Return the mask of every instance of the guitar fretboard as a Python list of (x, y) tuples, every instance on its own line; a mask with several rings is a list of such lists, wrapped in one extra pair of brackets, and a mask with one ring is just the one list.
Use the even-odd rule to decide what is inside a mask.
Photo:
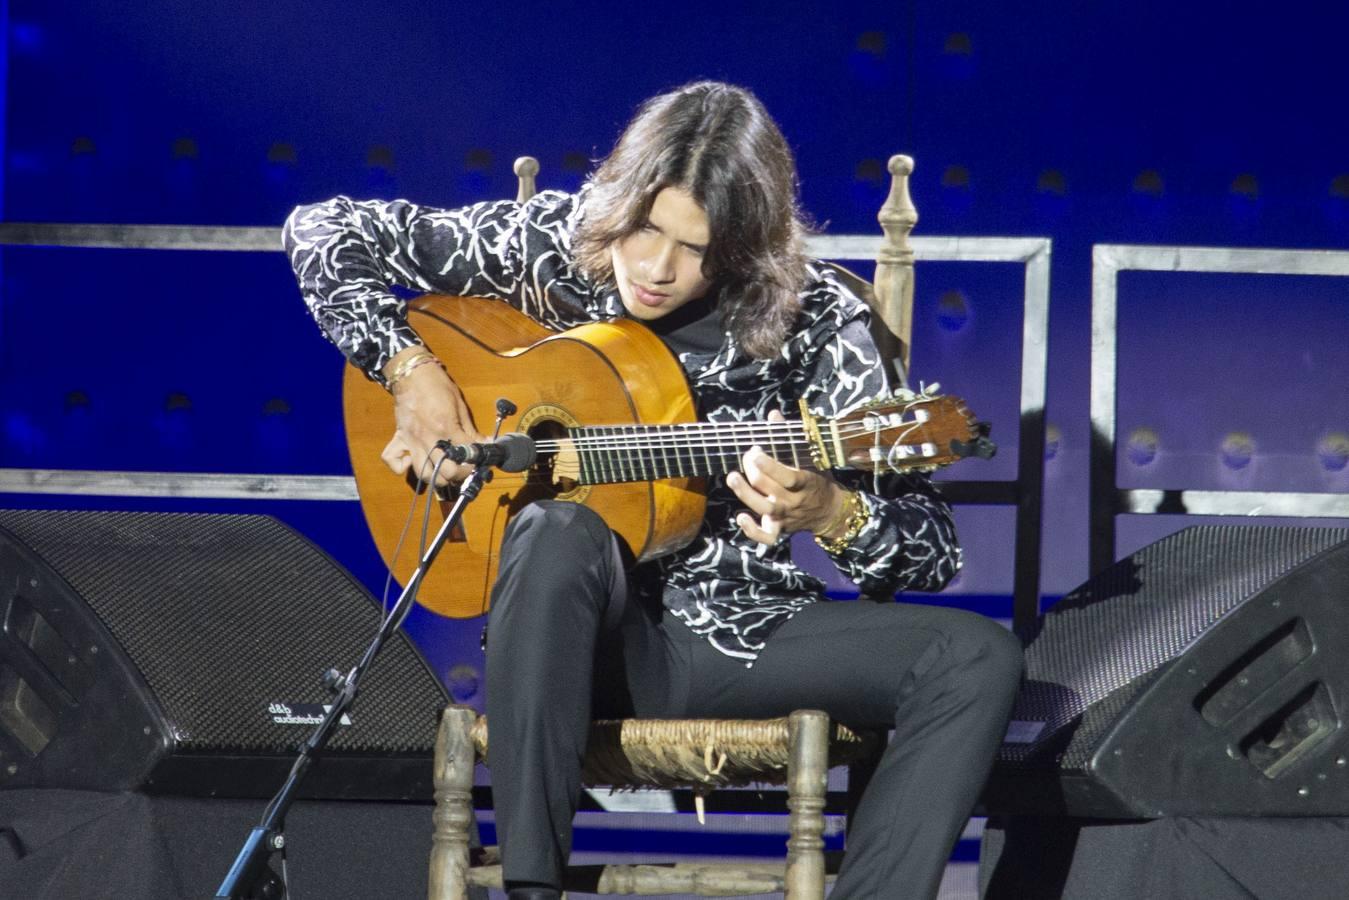
[(580, 482), (590, 484), (614, 483), (724, 474), (741, 469), (742, 455), (756, 444), (773, 458), (797, 468), (814, 467), (809, 439), (789, 423), (748, 423), (741, 425), (718, 423), (692, 423), (684, 425), (583, 427), (570, 429), (569, 434), (580, 461)]

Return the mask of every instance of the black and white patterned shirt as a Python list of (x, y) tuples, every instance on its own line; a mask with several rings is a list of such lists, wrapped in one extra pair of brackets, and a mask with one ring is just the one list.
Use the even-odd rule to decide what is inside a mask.
[[(571, 237), (584, 211), (585, 191), (577, 195), (543, 191), (527, 202), (488, 202), (450, 211), (399, 201), (356, 202), (344, 197), (295, 209), (285, 224), (284, 241), (306, 303), (325, 334), (355, 364), (374, 379), (392, 355), (420, 341), (406, 320), (406, 304), (390, 288), (501, 299), (553, 330), (627, 315), (615, 286), (590, 282), (579, 270), (571, 250)], [(886, 380), (868, 329), (869, 309), (824, 267), (812, 265), (800, 296), (801, 312), (780, 354), (771, 360), (754, 359), (727, 333), (718, 347), (684, 349), (678, 354), (702, 419), (714, 422), (762, 422), (774, 408), (791, 415), (803, 397), (816, 415), (834, 418), (883, 392)], [(802, 607), (823, 597), (823, 582), (793, 564), (786, 540), (764, 552), (737, 527), (734, 516), (744, 507), (719, 476), (711, 476), (705, 522), (690, 545), (650, 563), (667, 609), (725, 654), (752, 663), (773, 631)], [(857, 538), (833, 560), (863, 591), (940, 590), (960, 567), (960, 555), (949, 510), (923, 475), (884, 475), (877, 493), (870, 473), (834, 472), (843, 485), (861, 491), (871, 517)], [(452, 375), (456, 361), (445, 359)]]

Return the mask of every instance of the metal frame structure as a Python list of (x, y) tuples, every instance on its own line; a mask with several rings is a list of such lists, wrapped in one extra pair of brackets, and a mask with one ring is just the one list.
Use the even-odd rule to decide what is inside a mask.
[(1334, 251), (1127, 245), (1095, 245), (1093, 249), (1091, 351), (1091, 398), (1090, 529), (1089, 562), (1092, 575), (1116, 561), (1116, 517), (1121, 514), (1177, 514), (1233, 516), (1349, 517), (1349, 493), (1214, 491), (1174, 489), (1119, 490), (1117, 483), (1117, 416), (1116, 391), (1118, 372), (1117, 312), (1118, 308), (1117, 277), (1120, 271), (1156, 271), (1210, 273), (1349, 276), (1349, 251)]
[[(1020, 629), (1032, 623), (1039, 613), (1039, 573), (1044, 472), (1044, 419), (1048, 355), (1047, 348), (1051, 242), (1044, 238), (912, 237), (916, 261), (1020, 263), (1025, 267), (1017, 479), (1010, 481), (944, 481), (943, 490), (952, 503), (974, 505), (1010, 505), (1016, 507), (1013, 622)], [(0, 493), (39, 494), (84, 494), (104, 496), (352, 501), (358, 499), (352, 477), (249, 474), (0, 469)], [(0, 246), (263, 252), (281, 252), (280, 229), (265, 227), (0, 223)], [(880, 236), (826, 235), (808, 238), (807, 251), (818, 258), (851, 261), (875, 261), (883, 240)]]
[[(916, 261), (1021, 263), (1024, 268), (1023, 312), (1018, 441), (1018, 470), (1016, 480), (994, 481), (943, 481), (944, 495), (954, 504), (1015, 506), (1016, 512), (1013, 588), (1013, 627), (1024, 634), (1040, 613), (1040, 568), (1043, 499), (1051, 241), (1046, 238), (1026, 238), (911, 236)], [(881, 245), (880, 237), (820, 236), (807, 243), (811, 254), (820, 258), (843, 260), (874, 259)]]

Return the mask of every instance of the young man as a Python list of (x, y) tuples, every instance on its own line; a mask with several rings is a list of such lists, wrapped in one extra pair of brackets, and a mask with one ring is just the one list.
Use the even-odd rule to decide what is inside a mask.
[[(595, 716), (766, 717), (814, 707), (849, 725), (894, 727), (895, 733), (855, 817), (834, 898), (934, 897), (948, 856), (982, 785), (1005, 727), (1021, 673), (1020, 643), (999, 625), (976, 615), (934, 606), (823, 602), (822, 582), (793, 565), (784, 536), (806, 530), (863, 590), (939, 590), (960, 566), (950, 512), (922, 475), (888, 475), (874, 494), (870, 474), (803, 470), (779, 463), (756, 449), (744, 455), (741, 471), (709, 480), (706, 522), (689, 546), (645, 565), (627, 567), (619, 544), (599, 516), (577, 504), (548, 501), (525, 508), (507, 527), (491, 609), (486, 675), (497, 822), (511, 900), (557, 897), (569, 848), (588, 724)], [(727, 84), (697, 83), (651, 99), (642, 106), (614, 149), (577, 196), (545, 191), (526, 203), (496, 202), (449, 210), (342, 198), (296, 209), (286, 224), (285, 241), (306, 302), (330, 340), (396, 398), (395, 432), (382, 456), (395, 473), (437, 458), (436, 440), (481, 440), (452, 376), (456, 360), (435, 360), (412, 331), (391, 286), (504, 300), (551, 329), (626, 315), (654, 330), (681, 361), (703, 420), (763, 422), (805, 401), (818, 416), (837, 416), (886, 389), (863, 303), (803, 255), (795, 166), (786, 141), (755, 97)], [(464, 473), (448, 463), (441, 471), (452, 481)]]

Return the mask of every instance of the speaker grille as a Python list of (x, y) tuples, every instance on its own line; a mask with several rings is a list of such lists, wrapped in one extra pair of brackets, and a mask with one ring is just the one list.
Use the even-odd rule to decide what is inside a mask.
[[(273, 722), (270, 704), (321, 704), (329, 698), (317, 680), (329, 665), (345, 672), (355, 664), (375, 634), (381, 616), (377, 602), (345, 572), (307, 540), (275, 520), (263, 516), (0, 510), (0, 525), (28, 545), (83, 597), (121, 644), (161, 702), (181, 753), (288, 753), (313, 729)], [(338, 728), (330, 745), (335, 749), (378, 754), (425, 752), (433, 746), (436, 716), (447, 698), (405, 636), (399, 634), (389, 641), (362, 684), (352, 718), (354, 726)]]
[[(1349, 529), (1282, 528), (1271, 526), (1198, 526), (1176, 533), (1111, 566), (1065, 597), (1042, 617), (1026, 651), (1026, 683), (1018, 698), (1012, 719), (1021, 723), (1044, 723), (1033, 741), (1003, 743), (999, 756), (1000, 763), (1044, 765), (1047, 754), (1057, 754), (1062, 769), (1083, 769), (1103, 735), (1132, 698), (1221, 617), (1304, 561), (1349, 540)], [(1070, 736), (1066, 730), (1081, 720)]]

